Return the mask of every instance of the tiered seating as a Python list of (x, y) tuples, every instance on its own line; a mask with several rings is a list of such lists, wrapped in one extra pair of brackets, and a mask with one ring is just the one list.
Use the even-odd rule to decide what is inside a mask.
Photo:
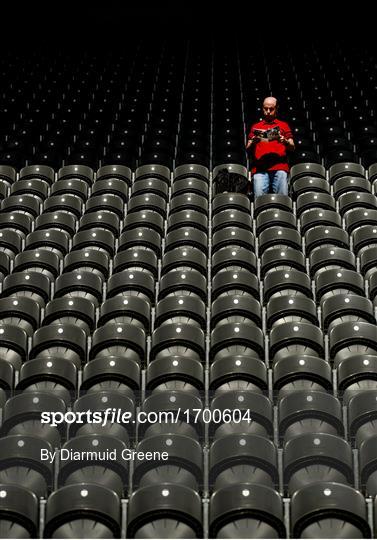
[[(1, 67), (15, 78), (1, 92), (0, 242), (0, 537), (93, 538), (352, 538), (370, 537), (375, 526), (377, 487), (377, 266), (376, 129), (373, 87), (362, 90), (373, 61), (364, 61), (359, 80), (350, 74), (357, 69), (358, 55), (345, 62), (347, 51), (328, 54), (321, 47), (277, 54), (266, 47), (264, 59), (253, 51), (219, 43), (213, 50), (199, 42), (187, 44), (167, 42), (151, 47), (135, 42), (123, 56), (97, 55), (98, 75), (85, 66), (91, 57), (76, 61), (63, 57), (47, 71), (47, 57), (18, 71), (10, 64)], [(251, 121), (258, 117), (261, 100), (270, 93), (280, 98), (282, 117), (292, 125), (297, 148), (291, 163), (290, 196), (267, 194), (255, 199), (251, 193), (218, 192), (213, 181), (223, 168), (250, 181), (244, 141)], [(131, 419), (92, 423), (85, 416), (88, 411), (127, 413)], [(129, 452), (167, 454), (166, 460), (125, 459)], [(111, 450), (116, 455), (99, 460), (73, 456), (88, 451), (105, 454)], [(40, 420), (46, 410), (60, 420), (53, 424)]]

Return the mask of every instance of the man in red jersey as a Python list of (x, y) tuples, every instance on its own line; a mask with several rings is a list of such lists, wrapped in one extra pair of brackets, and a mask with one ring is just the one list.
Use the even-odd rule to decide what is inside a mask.
[(263, 120), (252, 125), (249, 134), (246, 149), (251, 148), (252, 160), (252, 168), (254, 192), (255, 198), (265, 193), (269, 192), (271, 186), (273, 193), (288, 194), (288, 185), (287, 181), (289, 170), (287, 152), (293, 151), (295, 147), (291, 130), (288, 124), (276, 118), (277, 112), (277, 100), (273, 97), (266, 97), (263, 102)]

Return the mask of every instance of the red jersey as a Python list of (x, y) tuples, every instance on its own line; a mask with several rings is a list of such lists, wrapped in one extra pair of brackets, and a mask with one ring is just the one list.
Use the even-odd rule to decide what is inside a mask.
[[(263, 172), (277, 170), (283, 170), (289, 173), (289, 168), (286, 145), (276, 140), (272, 140), (270, 141), (260, 141), (256, 143), (251, 147), (253, 152), (252, 157), (252, 174), (259, 172)], [(286, 139), (293, 138), (291, 130), (289, 126), (286, 122), (275, 119), (272, 122), (260, 121), (252, 125), (250, 131), (248, 138), (249, 140), (253, 137), (255, 129), (264, 130), (279, 126), (280, 132)]]

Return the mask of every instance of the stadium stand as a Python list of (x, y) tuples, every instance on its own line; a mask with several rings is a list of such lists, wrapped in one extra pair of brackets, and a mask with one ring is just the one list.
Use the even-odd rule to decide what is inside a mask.
[[(5, 538), (369, 538), (377, 533), (377, 181), (376, 58), (346, 47), (306, 46), (259, 52), (220, 40), (212, 48), (199, 39), (176, 41), (163, 38), (152, 46), (133, 39), (115, 55), (98, 50), (82, 55), (61, 54), (52, 64), (49, 54), (1, 56), (0, 129), (0, 535)], [(291, 157), (290, 196), (267, 194), (255, 200), (251, 193), (220, 192), (214, 180), (222, 169), (250, 181), (245, 139), (251, 121), (260, 116), (260, 104), (266, 95), (278, 96), (282, 117), (293, 126), (296, 150)], [(84, 421), (86, 411), (114, 411), (130, 414), (135, 422), (119, 419), (105, 423)], [(126, 459), (130, 452), (167, 454), (167, 459)], [(57, 424), (40, 422), (45, 410), (55, 414)], [(106, 456), (102, 460), (83, 456), (89, 451)]]

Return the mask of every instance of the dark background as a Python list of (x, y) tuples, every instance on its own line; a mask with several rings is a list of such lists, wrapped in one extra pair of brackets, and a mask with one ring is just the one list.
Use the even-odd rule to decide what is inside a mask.
[(352, 3), (327, 1), (313, 2), (268, 1), (228, 0), (224, 2), (188, 0), (174, 2), (170, 0), (155, 2), (148, 1), (130, 2), (123, 0), (109, 0), (98, 3), (85, 0), (48, 1), (44, 0), (21, 2), (4, 2), (1, 9), (1, 32), (3, 45), (21, 45), (33, 48), (45, 44), (79, 48), (90, 46), (110, 47), (125, 43), (130, 39), (139, 38), (155, 40), (169, 36), (178, 39), (187, 37), (198, 41), (214, 34), (224, 41), (236, 38), (251, 44), (257, 35), (272, 35), (278, 47), (280, 41), (291, 40), (299, 44), (301, 40), (321, 40), (325, 42), (337, 38), (352, 42), (374, 40), (373, 17), (369, 7), (362, 2)]

